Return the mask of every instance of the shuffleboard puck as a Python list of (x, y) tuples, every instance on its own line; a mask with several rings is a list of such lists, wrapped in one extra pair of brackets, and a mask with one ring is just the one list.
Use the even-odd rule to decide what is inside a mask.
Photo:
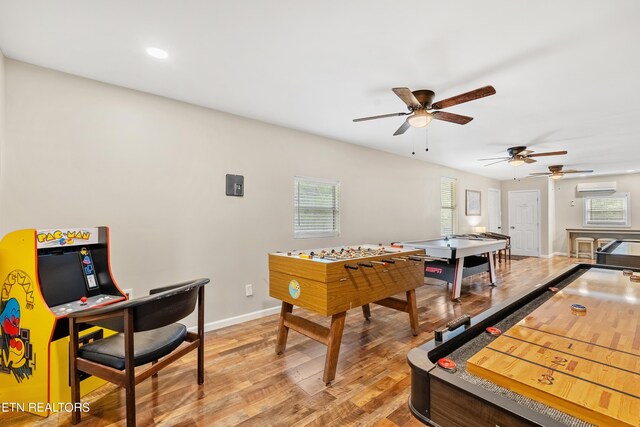
[(484, 330), (489, 334), (495, 336), (501, 335), (502, 331), (499, 328), (495, 327), (488, 327)]
[(633, 275), (633, 271), (628, 269), (623, 269), (622, 272), (623, 275), (626, 276), (631, 276)]
[(583, 313), (587, 311), (587, 307), (583, 305), (579, 304), (572, 304), (571, 307), (572, 312)]
[(449, 372), (455, 372), (457, 367), (457, 366), (456, 362), (449, 358), (444, 357), (446, 358), (442, 358), (437, 361), (438, 366), (439, 366)]
[(638, 283), (639, 281), (640, 283), (640, 276), (634, 275), (633, 275), (629, 277), (630, 279), (630, 281)]
[(560, 289), (556, 287), (549, 287), (548, 290), (552, 292), (556, 292), (560, 291)]

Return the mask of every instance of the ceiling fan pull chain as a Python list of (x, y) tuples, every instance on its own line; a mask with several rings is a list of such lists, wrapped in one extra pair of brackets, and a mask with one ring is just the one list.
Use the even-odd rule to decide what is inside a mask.
[(428, 129), (425, 129), (426, 138), (425, 143), (425, 151), (428, 152), (429, 150), (429, 135), (428, 137), (429, 132)]

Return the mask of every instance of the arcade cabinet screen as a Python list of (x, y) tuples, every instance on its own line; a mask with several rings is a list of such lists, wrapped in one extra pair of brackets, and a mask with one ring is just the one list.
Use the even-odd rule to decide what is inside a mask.
[(38, 257), (39, 277), (42, 294), (49, 307), (53, 307), (62, 304), (77, 300), (86, 295), (86, 289), (84, 273), (82, 269), (80, 257), (78, 252), (66, 252), (68, 253), (42, 255)]

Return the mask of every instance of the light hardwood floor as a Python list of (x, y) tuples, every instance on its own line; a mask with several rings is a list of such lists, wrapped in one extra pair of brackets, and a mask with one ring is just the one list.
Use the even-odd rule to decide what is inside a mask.
[[(450, 287), (440, 282), (417, 288), (420, 329), (419, 336), (412, 336), (407, 314), (373, 305), (371, 321), (365, 321), (359, 308), (348, 312), (336, 378), (329, 387), (321, 381), (326, 347), (291, 330), (285, 354), (279, 356), (274, 353), (278, 315), (274, 315), (207, 333), (205, 352), (206, 384), (197, 387), (195, 355), (186, 357), (136, 387), (138, 425), (193, 426), (341, 426), (350, 425), (373, 426), (421, 426), (408, 410), (410, 379), (406, 356), (409, 350), (431, 339), (435, 328), (463, 314), (475, 315), (500, 302), (527, 289), (577, 261), (573, 258), (557, 257), (552, 259), (530, 258), (497, 265), (497, 287), (489, 287), (487, 273), (464, 279), (460, 304), (450, 301)], [(83, 415), (82, 426), (124, 425), (124, 391), (109, 384), (82, 399), (90, 405), (89, 413)], [(1, 413), (0, 424), (4, 426), (49, 426), (70, 424), (70, 415), (65, 413), (53, 415), (45, 419), (31, 414)], [(308, 314), (312, 319), (326, 324), (329, 320), (313, 314)]]

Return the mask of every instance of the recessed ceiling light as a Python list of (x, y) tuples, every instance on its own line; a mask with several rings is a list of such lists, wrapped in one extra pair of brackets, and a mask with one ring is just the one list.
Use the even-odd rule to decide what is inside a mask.
[(167, 59), (169, 55), (168, 54), (165, 50), (159, 48), (151, 47), (146, 49), (147, 54), (157, 59)]
[(628, 170), (625, 172), (630, 173), (637, 172), (634, 170)]

